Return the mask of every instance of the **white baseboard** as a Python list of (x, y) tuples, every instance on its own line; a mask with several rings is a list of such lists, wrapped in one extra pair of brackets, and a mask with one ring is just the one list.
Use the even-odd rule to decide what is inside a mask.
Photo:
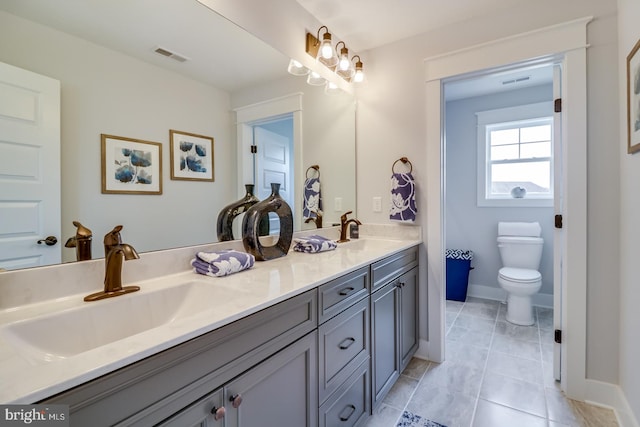
[(617, 385), (590, 379), (586, 379), (586, 386), (585, 401), (592, 404), (609, 408), (613, 410), (617, 418), (618, 423), (620, 427), (640, 427), (640, 425), (635, 417), (621, 388)]
[[(469, 284), (467, 294), (469, 296), (493, 300), (502, 301), (502, 302), (506, 301), (506, 291), (499, 287), (476, 284)], [(553, 294), (547, 294), (537, 293), (532, 298), (532, 305), (549, 308), (553, 308)]]

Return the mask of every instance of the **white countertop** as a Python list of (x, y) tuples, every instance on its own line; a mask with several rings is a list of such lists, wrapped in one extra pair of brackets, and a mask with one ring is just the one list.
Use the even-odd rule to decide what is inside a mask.
[[(419, 244), (421, 240), (397, 240), (367, 237), (338, 245), (336, 250), (314, 254), (291, 252), (286, 257), (264, 262), (256, 262), (252, 269), (221, 278), (208, 277), (188, 271), (155, 279), (133, 283), (142, 287), (139, 292), (91, 303), (83, 302), (84, 293), (7, 309), (0, 311), (0, 403), (33, 403), (88, 381), (203, 334), (318, 286), (328, 281), (397, 252)], [(180, 282), (194, 282), (203, 301), (207, 301), (207, 308), (192, 315), (184, 315), (163, 325), (75, 355), (48, 361), (37, 357), (20, 347), (7, 331), (7, 326), (15, 322), (79, 307), (86, 304), (105, 305), (124, 298)], [(215, 297), (223, 286), (227, 291), (224, 298)]]

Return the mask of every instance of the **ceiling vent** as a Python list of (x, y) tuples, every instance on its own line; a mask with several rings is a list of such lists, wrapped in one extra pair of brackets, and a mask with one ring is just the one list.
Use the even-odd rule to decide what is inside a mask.
[(502, 84), (505, 85), (513, 84), (518, 83), (529, 80), (530, 78), (530, 76), (523, 76), (525, 77), (521, 77), (504, 81), (502, 81)]
[(179, 62), (184, 62), (190, 59), (188, 58), (175, 52), (169, 50), (162, 47), (157, 47), (154, 49), (154, 53), (155, 52), (166, 57), (173, 59)]

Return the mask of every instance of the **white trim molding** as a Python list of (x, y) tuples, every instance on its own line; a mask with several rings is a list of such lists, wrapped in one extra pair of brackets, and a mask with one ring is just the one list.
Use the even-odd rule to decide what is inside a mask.
[(612, 409), (615, 414), (620, 427), (640, 427), (638, 420), (636, 419), (626, 398), (621, 388), (617, 385), (590, 379), (586, 379), (586, 389), (585, 401), (596, 406), (600, 406)]
[(444, 235), (445, 226), (444, 207), (444, 131), (442, 86), (446, 80), (459, 79), (465, 75), (540, 63), (558, 63), (562, 65), (563, 105), (572, 106), (563, 110), (563, 140), (572, 144), (563, 144), (563, 170), (562, 183), (565, 196), (560, 211), (565, 217), (562, 311), (563, 337), (562, 388), (568, 397), (584, 401), (586, 385), (586, 205), (587, 197), (586, 184), (587, 100), (586, 67), (587, 25), (593, 17), (579, 19), (425, 59), (426, 105), (426, 158), (422, 159), (428, 170), (427, 185), (421, 197), (429, 201), (426, 218), (422, 219), (428, 258), (423, 277), (427, 277), (429, 342), (425, 344), (427, 357), (435, 362), (445, 358), (444, 337), (445, 324)]

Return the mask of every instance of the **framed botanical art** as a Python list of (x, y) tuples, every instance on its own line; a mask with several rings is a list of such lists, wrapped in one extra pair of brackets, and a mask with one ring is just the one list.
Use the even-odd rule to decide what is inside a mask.
[(157, 195), (162, 194), (162, 148), (160, 143), (109, 135), (101, 134), (102, 170), (102, 194), (142, 194)]
[(627, 57), (627, 116), (628, 138), (628, 153), (634, 153), (640, 150), (640, 55), (637, 53), (640, 48), (640, 39)]
[(203, 181), (214, 181), (214, 139), (210, 137), (184, 132), (174, 130), (170, 130), (170, 146), (171, 180), (178, 180)]

